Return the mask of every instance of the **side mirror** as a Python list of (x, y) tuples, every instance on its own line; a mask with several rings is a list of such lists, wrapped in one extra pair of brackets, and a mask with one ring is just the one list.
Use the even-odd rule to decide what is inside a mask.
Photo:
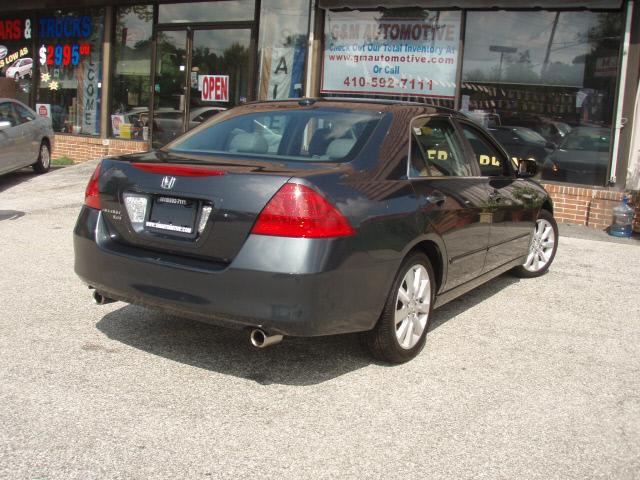
[(538, 170), (537, 164), (535, 160), (531, 159), (522, 159), (518, 164), (518, 169), (517, 176), (519, 177), (526, 178), (535, 176)]
[(554, 150), (554, 151), (557, 150), (558, 146), (556, 143), (549, 141), (547, 141), (545, 146), (549, 149)]
[(10, 121), (0, 121), (0, 131), (10, 128), (12, 125)]

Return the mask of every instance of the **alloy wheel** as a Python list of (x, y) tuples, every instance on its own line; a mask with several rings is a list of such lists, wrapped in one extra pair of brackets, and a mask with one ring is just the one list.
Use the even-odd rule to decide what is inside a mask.
[(553, 227), (549, 221), (541, 218), (537, 220), (530, 246), (528, 256), (523, 266), (527, 271), (533, 272), (537, 272), (541, 270), (548, 264), (551, 259), (556, 239)]
[(400, 346), (404, 349), (408, 350), (414, 347), (420, 339), (427, 324), (432, 294), (428, 272), (422, 264), (416, 264), (407, 271), (398, 290), (396, 301), (395, 320), (396, 337)]
[(41, 145), (40, 154), (40, 161), (43, 169), (46, 170), (49, 168), (50, 164), (50, 155), (48, 147), (44, 144)]

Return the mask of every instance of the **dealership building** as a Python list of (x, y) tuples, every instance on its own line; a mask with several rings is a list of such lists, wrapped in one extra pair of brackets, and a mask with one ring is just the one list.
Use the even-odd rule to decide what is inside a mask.
[(629, 192), (637, 208), (640, 203), (640, 102), (638, 91), (640, 72), (640, 2), (631, 0), (510, 0), (224, 0), (199, 2), (103, 0), (25, 0), (0, 4), (0, 96), (18, 98), (40, 114), (51, 118), (56, 135), (53, 158), (64, 156), (77, 160), (144, 151), (161, 146), (223, 110), (245, 102), (313, 96), (372, 98), (416, 101), (460, 110), (494, 132), (514, 158), (537, 158), (542, 180), (554, 199), (557, 219), (602, 229), (611, 223), (611, 209)]

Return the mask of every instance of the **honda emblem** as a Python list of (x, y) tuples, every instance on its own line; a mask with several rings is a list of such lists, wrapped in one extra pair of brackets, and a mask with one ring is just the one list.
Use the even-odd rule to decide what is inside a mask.
[(171, 176), (164, 176), (161, 182), (161, 187), (164, 189), (172, 189), (175, 184), (176, 178)]

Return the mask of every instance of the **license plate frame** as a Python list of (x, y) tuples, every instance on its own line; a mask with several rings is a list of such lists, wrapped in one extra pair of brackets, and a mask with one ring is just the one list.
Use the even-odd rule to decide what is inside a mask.
[(199, 208), (199, 202), (196, 200), (178, 197), (173, 197), (161, 195), (153, 197), (149, 216), (145, 223), (145, 227), (150, 231), (164, 234), (168, 234), (185, 238), (194, 238), (196, 234), (196, 227), (195, 225)]

